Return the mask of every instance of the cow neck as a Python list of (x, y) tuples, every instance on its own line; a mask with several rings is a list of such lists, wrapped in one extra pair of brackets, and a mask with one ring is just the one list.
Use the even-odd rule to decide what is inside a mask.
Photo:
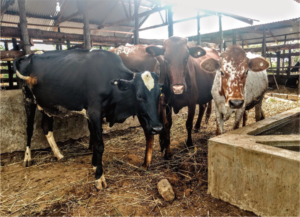
[[(109, 123), (111, 128), (115, 123), (122, 123), (129, 117), (135, 115), (137, 115), (137, 108), (136, 91), (134, 85), (131, 85), (129, 89), (125, 91), (121, 91), (117, 90), (114, 93), (112, 105), (110, 106), (109, 111), (106, 118)], [(134, 73), (131, 78), (131, 80), (134, 75)]]

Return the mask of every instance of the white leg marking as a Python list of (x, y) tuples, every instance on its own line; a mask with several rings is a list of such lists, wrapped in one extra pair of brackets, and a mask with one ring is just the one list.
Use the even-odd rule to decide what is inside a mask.
[[(98, 190), (100, 190), (104, 188), (102, 187), (106, 188), (107, 186), (106, 179), (105, 181), (104, 172), (101, 177), (97, 180), (95, 180), (95, 185)], [(103, 183), (103, 187), (102, 185)]]
[(32, 160), (31, 157), (31, 151), (29, 147), (27, 146), (26, 148), (24, 160), (24, 165), (25, 167), (28, 161), (28, 166), (30, 166)]
[(53, 152), (55, 157), (59, 160), (63, 158), (64, 157), (60, 152), (59, 148), (58, 148), (53, 135), (53, 132), (49, 131), (49, 132), (46, 136), (47, 139)]
[(96, 166), (92, 166), (94, 167), (92, 168), (95, 173), (97, 168)]

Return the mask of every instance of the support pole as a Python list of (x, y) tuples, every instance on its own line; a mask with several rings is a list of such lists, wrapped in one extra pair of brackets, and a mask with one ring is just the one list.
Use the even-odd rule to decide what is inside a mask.
[(279, 50), (277, 53), (276, 51), (277, 59), (277, 69), (276, 76), (279, 77), (280, 67), (280, 53), (281, 53)]
[(262, 49), (262, 56), (265, 57), (266, 57), (266, 28), (267, 27), (263, 26), (263, 34)]
[(220, 41), (221, 42), (220, 45), (220, 52), (224, 51), (223, 50), (223, 37), (222, 22), (222, 16), (223, 15), (219, 14), (219, 27)]
[(172, 8), (170, 5), (168, 8), (168, 37), (172, 37), (174, 35), (173, 28), (173, 15)]
[(291, 49), (289, 49), (288, 63), (287, 77), (289, 78), (291, 70)]
[(235, 45), (236, 45), (236, 32), (237, 31), (233, 30), (233, 36), (232, 34), (233, 39), (232, 44)]
[[(9, 76), (9, 88), (12, 89), (13, 85), (13, 71), (11, 66), (11, 62), (9, 61), (7, 61), (8, 70)], [(5, 50), (7, 51), (9, 50), (8, 45), (8, 43), (7, 42), (3, 43), (5, 44)]]
[(21, 36), (23, 43), (23, 49), (26, 55), (29, 54), (30, 54), (30, 43), (28, 31), (27, 26), (26, 12), (25, 7), (25, 0), (18, 0), (19, 10), (20, 22)]
[(91, 49), (91, 38), (90, 34), (89, 19), (88, 14), (87, 1), (83, 1), (77, 0), (78, 10), (80, 11), (81, 9), (83, 17), (83, 21), (84, 27), (83, 26), (84, 34), (83, 36), (84, 40), (84, 49)]
[(200, 15), (198, 10), (197, 13), (197, 45), (200, 45), (201, 41), (200, 28)]
[(71, 48), (70, 44), (70, 40), (67, 40), (67, 49), (69, 50)]
[(134, 0), (134, 19), (135, 23), (134, 38), (134, 42), (135, 46), (137, 44), (139, 44), (139, 22), (138, 11), (139, 7), (138, 0)]

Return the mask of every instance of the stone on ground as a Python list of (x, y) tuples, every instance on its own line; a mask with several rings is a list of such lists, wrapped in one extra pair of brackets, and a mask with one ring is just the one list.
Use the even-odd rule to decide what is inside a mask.
[(159, 193), (163, 198), (166, 201), (173, 201), (175, 199), (175, 195), (173, 189), (171, 185), (167, 179), (162, 179), (162, 180), (158, 182), (157, 186)]

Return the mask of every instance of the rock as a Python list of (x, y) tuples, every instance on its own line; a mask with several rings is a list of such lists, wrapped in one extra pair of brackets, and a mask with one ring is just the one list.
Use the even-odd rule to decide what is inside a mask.
[(171, 185), (167, 179), (162, 179), (162, 180), (158, 182), (157, 186), (159, 193), (164, 199), (166, 201), (173, 201), (175, 199), (175, 195), (173, 189)]
[(185, 192), (185, 196), (189, 196), (192, 192), (194, 190), (190, 189), (186, 189)]

